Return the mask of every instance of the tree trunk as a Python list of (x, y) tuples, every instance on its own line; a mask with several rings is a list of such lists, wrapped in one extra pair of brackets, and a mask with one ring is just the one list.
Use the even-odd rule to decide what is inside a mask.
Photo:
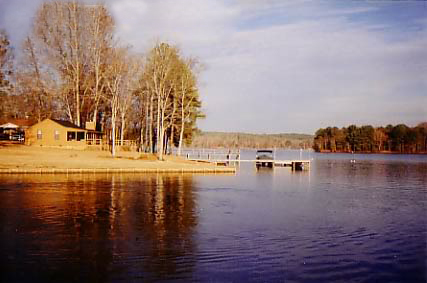
[(181, 125), (179, 141), (178, 152), (179, 157), (182, 153), (183, 134), (184, 133), (185, 119), (184, 102), (184, 95), (182, 98), (181, 119)]
[(125, 125), (126, 124), (125, 121), (125, 115), (126, 114), (122, 113), (121, 118), (121, 126), (120, 139), (120, 143), (122, 147), (124, 142)]
[[(165, 132), (164, 127), (164, 110), (161, 110), (161, 120), (158, 127), (159, 138), (157, 142), (158, 146), (157, 151), (158, 159), (162, 161), (163, 161), (164, 140), (164, 136)], [(158, 113), (158, 117), (160, 117), (160, 113)]]
[(115, 146), (115, 142), (116, 138), (115, 137), (116, 133), (115, 130), (116, 118), (116, 114), (114, 112), (114, 108), (112, 111), (111, 124), (112, 122), (112, 157), (114, 158), (116, 153)]
[(149, 129), (149, 143), (150, 153), (152, 153), (154, 152), (153, 137), (153, 101), (153, 95), (151, 95), (150, 102), (150, 110), (149, 121), (147, 121)]
[(74, 121), (73, 118), (71, 109), (69, 104), (67, 101), (67, 113), (70, 120), (70, 121)]
[(141, 125), (143, 125), (143, 121), (141, 122), (140, 137), (140, 143), (139, 150), (140, 152), (144, 152), (144, 127)]
[[(157, 110), (157, 127), (156, 144), (156, 152), (160, 151), (159, 150), (160, 143), (162, 143), (160, 139), (160, 128), (161, 120), (160, 122), (161, 111), (161, 107), (160, 96), (158, 97)], [(163, 123), (163, 120), (162, 121)]]
[(76, 122), (77, 126), (81, 127), (80, 120), (80, 73), (79, 46), (78, 31), (77, 14), (77, 10), (76, 3), (73, 3), (74, 16), (73, 19), (74, 38), (75, 66), (75, 84), (76, 106)]
[(173, 109), (171, 117), (171, 121), (170, 126), (171, 124), (171, 129), (169, 141), (170, 143), (170, 152), (172, 155), (172, 151), (174, 147), (174, 127), (175, 129), (174, 120), (177, 106), (176, 99), (174, 99), (173, 102)]
[(97, 103), (96, 105), (93, 113), (92, 122), (93, 122), (95, 126), (95, 130), (96, 130), (97, 118), (97, 114), (98, 112), (97, 107)]
[(164, 146), (163, 154), (166, 155), (167, 155), (168, 148), (169, 138), (169, 137), (166, 133), (166, 131), (165, 131), (163, 144)]
[(170, 142), (170, 153), (173, 154), (174, 142), (174, 130), (175, 126), (173, 124), (171, 127)]
[(184, 119), (182, 119), (180, 133), (179, 141), (178, 152), (179, 157), (182, 153), (183, 136), (184, 132)]

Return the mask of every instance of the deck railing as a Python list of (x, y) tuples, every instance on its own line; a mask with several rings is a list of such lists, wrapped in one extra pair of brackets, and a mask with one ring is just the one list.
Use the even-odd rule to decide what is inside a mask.
[[(110, 140), (109, 142), (103, 139), (88, 139), (87, 138), (86, 143), (88, 146), (94, 146), (111, 145), (112, 143)], [(115, 145), (118, 146), (135, 146), (137, 145), (137, 141), (135, 140), (123, 140), (123, 144), (121, 140), (115, 140)]]
[(239, 160), (240, 158), (240, 150), (222, 149), (183, 149), (181, 155), (185, 156), (188, 159), (211, 160)]
[(123, 144), (121, 140), (115, 140), (115, 145), (118, 146), (135, 146), (137, 145), (137, 141), (135, 140), (123, 140)]
[(87, 139), (86, 142), (87, 145), (92, 146), (96, 145), (97, 146), (103, 145), (104, 143), (103, 139)]

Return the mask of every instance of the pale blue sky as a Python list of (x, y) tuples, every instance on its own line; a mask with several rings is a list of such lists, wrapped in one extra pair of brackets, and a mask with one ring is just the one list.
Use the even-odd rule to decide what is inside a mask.
[[(165, 40), (179, 46), (185, 54), (198, 57), (206, 67), (200, 77), (200, 87), (206, 119), (199, 122), (199, 127), (204, 130), (270, 133), (289, 132), (312, 133), (320, 127), (370, 124), (377, 125), (404, 123), (413, 126), (427, 118), (427, 1), (301, 1), (257, 0), (127, 0), (117, 1), (105, 1), (116, 21), (118, 37), (133, 46), (135, 51), (144, 52), (158, 40)], [(5, 28), (18, 48), (21, 40), (27, 33), (40, 0), (0, 0), (0, 27)]]

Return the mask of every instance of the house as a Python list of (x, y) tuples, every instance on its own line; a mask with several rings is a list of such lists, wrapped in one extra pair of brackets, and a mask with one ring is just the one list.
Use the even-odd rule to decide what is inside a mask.
[(26, 130), (26, 139), (25, 143), (28, 145), (37, 146), (62, 147), (80, 149), (85, 149), (88, 145), (87, 140), (89, 136), (92, 140), (94, 137), (102, 139), (102, 133), (89, 129), (90, 130), (78, 126), (68, 121), (52, 119), (48, 118), (34, 125)]

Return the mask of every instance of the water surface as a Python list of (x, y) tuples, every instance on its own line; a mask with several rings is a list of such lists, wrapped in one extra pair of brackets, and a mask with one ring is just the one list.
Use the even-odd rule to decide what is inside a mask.
[[(236, 175), (141, 174), (91, 175), (0, 175), (0, 250), (2, 270), (1, 282), (110, 282), (167, 281), (254, 282), (426, 282), (427, 196), (427, 157), (400, 155), (363, 155), (333, 154), (320, 155), (306, 152), (277, 152), (276, 158), (294, 158), (313, 159), (310, 171), (294, 172), (287, 168), (257, 171), (252, 164), (242, 164)], [(244, 151), (241, 155), (252, 156), (253, 151)], [(357, 163), (349, 162), (353, 157)]]

